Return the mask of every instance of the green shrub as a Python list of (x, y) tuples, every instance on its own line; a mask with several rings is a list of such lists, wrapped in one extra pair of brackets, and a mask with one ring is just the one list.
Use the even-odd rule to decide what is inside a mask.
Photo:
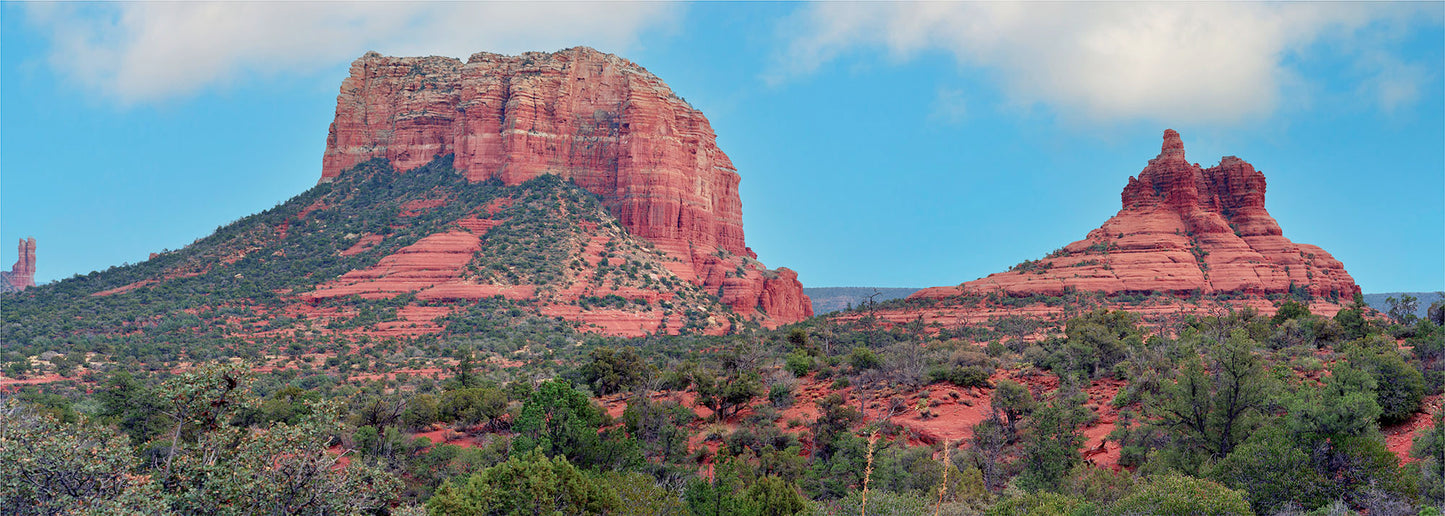
[(516, 514), (599, 514), (617, 510), (621, 505), (621, 500), (616, 492), (609, 484), (589, 477), (568, 462), (564, 456), (550, 459), (539, 451), (534, 450), (476, 474), (445, 481), (426, 505), (431, 515)]
[(1382, 425), (1403, 422), (1421, 408), (1426, 389), (1424, 377), (1419, 370), (1404, 361), (1393, 342), (1386, 339), (1371, 337), (1348, 352), (1348, 364), (1368, 373), (1376, 380), (1376, 400), (1382, 410), (1379, 420)]
[(857, 370), (864, 370), (878, 368), (883, 362), (874, 351), (864, 347), (855, 347), (849, 355), (849, 362), (852, 367)]
[(931, 383), (944, 381), (949, 382), (961, 387), (977, 387), (988, 388), (993, 386), (988, 380), (991, 374), (979, 366), (959, 366), (957, 367), (942, 367), (933, 369), (929, 373), (929, 379)]
[(1109, 514), (1122, 516), (1140, 514), (1164, 516), (1250, 516), (1254, 514), (1243, 494), (1212, 481), (1177, 475), (1169, 475), (1153, 479), (1133, 494), (1126, 497), (1109, 509)]
[(985, 514), (989, 516), (1065, 516), (1094, 514), (1097, 508), (1091, 503), (1080, 498), (1065, 495), (1046, 491), (1040, 491), (1010, 497), (999, 502), (988, 509)]
[(1286, 433), (1277, 428), (1266, 428), (1254, 434), (1213, 468), (1209, 476), (1229, 487), (1244, 493), (1251, 505), (1262, 513), (1273, 514), (1293, 503), (1303, 507), (1316, 507), (1328, 501), (1327, 491), (1331, 483), (1311, 466), (1309, 458)]
[[(932, 516), (934, 512), (934, 505), (936, 498), (912, 493), (896, 493), (891, 491), (870, 489), (867, 498), (866, 514), (872, 516)], [(808, 516), (863, 514), (861, 493), (851, 490), (847, 495), (840, 499), (825, 503), (817, 503), (801, 514)]]
[(784, 368), (797, 377), (803, 377), (813, 370), (815, 363), (813, 357), (801, 351), (794, 351), (786, 356)]
[(774, 407), (785, 408), (792, 405), (795, 397), (793, 388), (790, 384), (776, 383), (771, 385), (768, 395), (769, 401)]

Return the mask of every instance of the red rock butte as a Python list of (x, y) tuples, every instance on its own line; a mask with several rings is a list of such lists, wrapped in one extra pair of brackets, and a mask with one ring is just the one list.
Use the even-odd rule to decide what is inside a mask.
[(26, 239), (19, 239), (17, 261), (12, 267), (10, 271), (0, 271), (0, 292), (18, 292), (30, 287), (35, 287), (34, 275), (36, 268), (36, 240), (31, 237)]
[(342, 85), (323, 160), (322, 183), (331, 180), (350, 167), (373, 158), (384, 158), (399, 170), (409, 170), (443, 155), (454, 155), (454, 167), (472, 181), (499, 180), (511, 186), (544, 174), (557, 174), (600, 196), (605, 207), (633, 234), (642, 237), (689, 266), (688, 280), (716, 289), (724, 301), (740, 313), (758, 318), (771, 325), (796, 321), (812, 315), (810, 304), (792, 270), (756, 271), (737, 278), (729, 275), (740, 268), (759, 269), (755, 255), (745, 244), (738, 186), (741, 179), (728, 157), (717, 147), (715, 135), (704, 115), (675, 94), (662, 80), (630, 61), (582, 46), (553, 53), (526, 53), (514, 56), (478, 52), (465, 61), (446, 57), (390, 57), (370, 52), (355, 61)]
[(1187, 162), (1180, 134), (1166, 129), (1161, 152), (1123, 189), (1121, 211), (1085, 237), (1042, 259), (1023, 263), (1008, 272), (998, 273), (954, 287), (933, 287), (914, 294), (913, 298), (940, 299), (966, 293), (987, 294), (1001, 291), (1015, 297), (1037, 294), (1058, 295), (1069, 289), (1117, 294), (1163, 292), (1180, 295), (1193, 293), (1263, 295), (1282, 293), (1307, 294), (1320, 298), (1348, 300), (1361, 291), (1341, 263), (1319, 247), (1291, 242), (1265, 208), (1266, 177), (1247, 162), (1233, 156), (1225, 156), (1216, 167), (1205, 168)]

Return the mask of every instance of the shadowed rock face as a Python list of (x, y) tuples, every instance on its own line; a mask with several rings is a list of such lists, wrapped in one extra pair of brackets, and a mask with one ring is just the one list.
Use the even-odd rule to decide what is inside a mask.
[(32, 237), (27, 239), (20, 239), (18, 246), (18, 257), (17, 261), (8, 272), (0, 271), (0, 292), (18, 292), (37, 285), (34, 280), (36, 261), (36, 240)]
[(754, 315), (772, 323), (792, 322), (811, 315), (811, 307), (794, 272), (784, 269), (764, 274), (729, 275), (756, 262), (756, 255), (745, 245), (738, 187), (740, 178), (727, 156), (718, 148), (708, 120), (642, 67), (616, 56), (581, 47), (553, 53), (526, 53), (515, 57), (479, 52), (465, 61), (443, 57), (388, 57), (370, 52), (354, 62), (338, 96), (336, 115), (328, 136), (321, 181), (329, 181), (349, 167), (376, 157), (388, 159), (399, 171), (423, 165), (439, 155), (454, 155), (454, 167), (473, 181), (497, 179), (511, 186), (544, 174), (557, 174), (600, 196), (605, 206), (630, 233), (646, 238), (662, 250), (681, 260), (689, 270), (677, 272), (698, 284), (720, 290), (722, 299), (740, 313)]
[(920, 298), (944, 298), (965, 292), (984, 293), (1003, 291), (1013, 295), (1043, 294), (1058, 295), (1068, 288), (1112, 294), (1137, 292), (1273, 294), (1306, 291), (1313, 296), (1349, 299), (1360, 290), (1340, 262), (1319, 247), (1290, 242), (1264, 207), (1266, 185), (1265, 176), (1248, 163), (1233, 156), (1224, 157), (1218, 165), (1207, 169), (1187, 161), (1179, 133), (1166, 129), (1160, 155), (1150, 161), (1137, 178), (1131, 177), (1121, 195), (1122, 210), (1086, 237), (1043, 259), (957, 286), (926, 289), (912, 296)]

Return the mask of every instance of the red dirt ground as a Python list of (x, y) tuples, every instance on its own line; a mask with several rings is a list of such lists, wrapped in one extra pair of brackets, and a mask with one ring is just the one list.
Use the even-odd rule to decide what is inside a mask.
[(1410, 457), (1409, 454), (1414, 438), (1424, 431), (1434, 426), (1433, 419), (1433, 414), (1440, 410), (1442, 399), (1439, 395), (1427, 398), (1423, 404), (1423, 411), (1416, 413), (1406, 422), (1381, 429), (1386, 439), (1387, 447), (1399, 457), (1402, 463), (1414, 462), (1416, 459)]
[(431, 440), (432, 444), (450, 444), (466, 448), (481, 446), (482, 442), (478, 438), (470, 436), (465, 433), (456, 431), (448, 427), (448, 428), (437, 429), (413, 434), (413, 437), (425, 437)]
[[(890, 418), (890, 422), (906, 428), (912, 445), (929, 445), (947, 442), (963, 444), (971, 437), (972, 427), (990, 416), (990, 388), (962, 388), (947, 384), (936, 384), (917, 391), (896, 394), (905, 400), (905, 408)], [(1126, 383), (1115, 379), (1095, 380), (1086, 391), (1088, 398), (1087, 406), (1100, 416), (1093, 424), (1082, 429), (1086, 440), (1082, 448), (1086, 457), (1098, 466), (1118, 469), (1120, 445), (1106, 439), (1114, 429), (1118, 411), (1109, 403)], [(778, 424), (783, 431), (800, 434), (819, 416), (817, 401), (833, 393), (842, 394), (846, 403), (856, 407), (859, 402), (854, 388), (831, 389), (832, 380), (818, 380), (810, 376), (800, 380), (795, 390), (796, 400), (790, 407), (781, 410)], [(745, 409), (728, 422), (718, 423), (708, 421), (712, 411), (695, 405), (695, 394), (691, 392), (656, 392), (651, 395), (652, 399), (678, 401), (698, 414), (689, 443), (693, 451), (705, 446), (715, 452), (718, 443), (706, 440), (709, 433), (725, 433), (736, 428), (736, 422), (752, 413), (753, 409)], [(1016, 370), (1000, 370), (990, 379), (995, 382), (1007, 378), (1027, 385), (1038, 400), (1046, 398), (1058, 388), (1058, 378), (1049, 374)], [(610, 416), (620, 418), (626, 406), (627, 395), (613, 395), (598, 400)], [(889, 396), (874, 394), (865, 408), (865, 422), (882, 416), (883, 405)], [(923, 419), (918, 409), (926, 393), (932, 418)], [(753, 407), (762, 406), (767, 401), (758, 401)], [(802, 423), (795, 427), (789, 423)]]
[(77, 380), (77, 376), (63, 377), (57, 374), (49, 374), (45, 375), (21, 379), (16, 379), (0, 376), (0, 387), (16, 385), (28, 385), (48, 383), (70, 380)]

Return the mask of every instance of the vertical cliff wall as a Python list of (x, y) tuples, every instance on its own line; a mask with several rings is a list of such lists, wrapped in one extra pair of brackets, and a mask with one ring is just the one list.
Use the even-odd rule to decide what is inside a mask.
[(32, 237), (19, 240), (17, 261), (12, 267), (10, 271), (0, 271), (0, 292), (17, 292), (36, 285), (34, 278), (36, 267), (36, 240)]
[(321, 181), (328, 181), (352, 166), (373, 158), (385, 158), (401, 171), (419, 166), (439, 155), (455, 155), (454, 166), (473, 181), (499, 180), (511, 186), (543, 174), (557, 174), (600, 196), (605, 207), (633, 234), (643, 237), (684, 263), (678, 275), (717, 290), (722, 298), (737, 311), (777, 323), (794, 321), (811, 315), (811, 308), (792, 270), (766, 271), (745, 244), (738, 187), (740, 178), (728, 157), (717, 147), (715, 135), (706, 118), (645, 69), (620, 57), (580, 47), (553, 53), (528, 53), (513, 57), (479, 52), (464, 62), (446, 57), (388, 57), (370, 52), (354, 62), (338, 96), (336, 115), (328, 136)]

